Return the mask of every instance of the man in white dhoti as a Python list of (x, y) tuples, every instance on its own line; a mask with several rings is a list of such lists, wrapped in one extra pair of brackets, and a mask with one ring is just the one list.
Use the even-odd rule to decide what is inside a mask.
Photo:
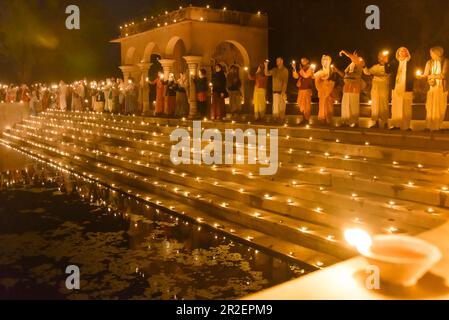
[(377, 127), (382, 129), (388, 125), (389, 113), (389, 103), (390, 81), (390, 77), (391, 67), (389, 63), (389, 53), (386, 51), (378, 53), (378, 63), (370, 68), (365, 68), (364, 73), (373, 77), (372, 81), (371, 100), (371, 117)]
[(447, 79), (449, 72), (449, 60), (444, 58), (444, 49), (441, 47), (432, 47), (430, 51), (431, 60), (427, 62), (424, 73), (421, 77), (427, 79), (430, 88), (427, 94), (426, 107), (426, 128), (431, 131), (440, 130), (446, 115), (448, 91), (447, 90)]
[(68, 90), (67, 85), (63, 82), (65, 81), (60, 81), (59, 88), (59, 106), (60, 110), (65, 111), (67, 110), (67, 96)]
[(289, 72), (287, 68), (285, 68), (283, 58), (279, 57), (276, 60), (276, 67), (270, 70), (268, 68), (268, 61), (265, 62), (265, 75), (268, 77), (272, 77), (273, 104), (273, 119), (276, 121), (283, 121), (285, 117), (287, 96), (286, 92), (289, 78)]
[(406, 47), (402, 47), (397, 50), (396, 55), (397, 62), (395, 66), (392, 67), (394, 74), (393, 79), (395, 79), (395, 83), (392, 95), (392, 116), (390, 124), (390, 129), (395, 129), (399, 128), (403, 130), (411, 130), (412, 109), (414, 77), (415, 79), (414, 69), (411, 63), (411, 56), (409, 51)]
[(360, 94), (362, 86), (362, 77), (364, 62), (362, 58), (355, 52), (351, 54), (344, 50), (341, 50), (340, 56), (344, 55), (351, 59), (351, 63), (345, 70), (344, 74), (340, 74), (344, 79), (345, 86), (344, 84), (341, 114), (341, 121), (343, 125), (349, 125), (352, 127), (357, 127), (360, 113)]

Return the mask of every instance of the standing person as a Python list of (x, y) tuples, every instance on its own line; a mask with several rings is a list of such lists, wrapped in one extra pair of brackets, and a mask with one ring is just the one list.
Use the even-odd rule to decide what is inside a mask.
[(42, 90), (42, 111), (46, 112), (45, 111), (50, 107), (50, 93), (47, 87), (43, 87)]
[(97, 92), (95, 96), (94, 109), (95, 112), (98, 113), (103, 113), (105, 109), (105, 99), (104, 92), (100, 87), (100, 90), (97, 90)]
[(127, 88), (126, 86), (125, 95), (125, 113), (130, 115), (134, 115), (136, 113), (138, 105), (137, 98), (138, 100), (138, 89), (134, 82), (132, 78), (129, 78)]
[(199, 70), (199, 74), (198, 78), (194, 78), (194, 82), (196, 90), (196, 96), (198, 108), (198, 113), (199, 113), (201, 117), (205, 117), (207, 114), (207, 99), (209, 87), (208, 84), (207, 73), (206, 69), (203, 68)]
[(298, 94), (297, 103), (301, 112), (303, 115), (306, 122), (310, 123), (311, 113), (312, 92), (313, 86), (313, 81), (314, 71), (310, 64), (310, 60), (307, 58), (301, 58), (301, 67), (298, 73), (296, 66), (296, 62), (292, 62), (293, 74), (294, 79), (298, 79), (297, 84), (298, 90)]
[(322, 69), (314, 74), (315, 82), (316, 87), (318, 91), (319, 101), (319, 110), (318, 119), (319, 121), (327, 123), (328, 125), (332, 124), (333, 110), (333, 101), (332, 94), (334, 90), (337, 79), (338, 74), (337, 73), (331, 64), (332, 62), (332, 57), (323, 54), (321, 61)]
[(117, 79), (116, 83), (115, 81), (113, 82), (112, 93), (112, 108), (111, 112), (115, 114), (121, 113), (120, 112), (120, 86), (119, 88), (120, 83), (119, 80), (121, 79)]
[(364, 64), (364, 60), (355, 52), (352, 54), (342, 49), (339, 55), (347, 57), (352, 61), (341, 76), (344, 77), (344, 82), (341, 117), (342, 123), (344, 125), (349, 125), (352, 127), (357, 127), (360, 114), (360, 94), (362, 87), (362, 76)]
[(229, 95), (230, 112), (233, 115), (240, 112), (242, 104), (242, 92), (241, 94), (242, 83), (240, 78), (239, 69), (236, 65), (232, 65), (227, 76), (227, 88)]
[(284, 65), (284, 60), (280, 56), (276, 60), (276, 67), (268, 71), (268, 65), (269, 61), (265, 61), (265, 74), (267, 77), (272, 76), (273, 104), (273, 119), (276, 121), (280, 120), (284, 120), (285, 116), (287, 95), (286, 93), (288, 82), (289, 73), (287, 69)]
[(440, 130), (446, 115), (448, 91), (447, 84), (448, 86), (449, 66), (449, 60), (444, 57), (444, 49), (438, 46), (430, 49), (430, 53), (431, 59), (427, 62), (424, 73), (422, 77), (427, 79), (430, 88), (427, 94), (426, 107), (426, 129), (433, 131), (436, 130)]
[(77, 82), (75, 85), (74, 89), (73, 87), (72, 98), (72, 111), (82, 111), (82, 95), (84, 91), (83, 87), (82, 87), (81, 83)]
[(126, 85), (123, 80), (124, 79), (117, 79), (118, 85), (117, 85), (119, 92), (119, 109), (118, 113), (125, 113), (125, 98), (126, 92), (125, 94), (126, 89)]
[(113, 112), (114, 104), (114, 99), (113, 92), (115, 84), (115, 79), (112, 78), (107, 81), (109, 81), (108, 88), (108, 93), (107, 97), (104, 97), (108, 100), (107, 104), (108, 106), (107, 111), (111, 113)]
[(174, 116), (175, 112), (176, 104), (176, 100), (177, 84), (174, 77), (174, 74), (170, 73), (169, 76), (168, 81), (165, 81), (164, 83), (166, 87), (166, 95), (165, 97), (166, 101), (164, 110), (164, 114), (168, 116)]
[(159, 71), (157, 76), (156, 79), (151, 82), (154, 85), (156, 85), (156, 96), (155, 113), (156, 117), (164, 114), (165, 94), (164, 76), (163, 72)]
[(175, 116), (182, 117), (187, 116), (189, 113), (189, 106), (187, 93), (189, 92), (189, 82), (188, 78), (185, 73), (181, 73), (177, 82), (176, 101), (176, 105)]
[(59, 107), (61, 111), (66, 111), (67, 109), (67, 100), (68, 88), (64, 81), (60, 81), (59, 88)]
[(29, 101), (30, 112), (32, 116), (37, 116), (38, 112), (38, 108), (39, 100), (38, 94), (36, 89), (32, 89), (31, 97)]
[(397, 62), (392, 66), (392, 78), (395, 82), (392, 94), (392, 115), (390, 129), (395, 129), (399, 128), (403, 130), (411, 130), (412, 108), (414, 79), (415, 77), (413, 65), (411, 61), (411, 56), (409, 50), (404, 47), (400, 47), (396, 53), (396, 58)]
[(19, 94), (19, 99), (18, 97), (19, 102), (24, 103), (26, 103), (30, 102), (30, 93), (27, 85), (25, 84), (24, 84), (20, 87)]
[(228, 95), (226, 88), (226, 77), (222, 65), (216, 62), (212, 75), (212, 102), (210, 112), (210, 120), (222, 120), (225, 116), (225, 99)]
[(260, 64), (256, 72), (255, 77), (248, 73), (249, 80), (255, 81), (255, 85), (253, 99), (255, 119), (256, 121), (265, 119), (266, 107), (267, 104), (266, 99), (266, 90), (268, 78), (264, 73), (265, 68), (264, 64)]
[(378, 55), (378, 63), (369, 68), (364, 67), (364, 72), (365, 74), (373, 77), (371, 93), (371, 116), (377, 127), (382, 129), (388, 125), (389, 113), (389, 100), (390, 80), (391, 66), (389, 62), (389, 56), (388, 52), (380, 52)]

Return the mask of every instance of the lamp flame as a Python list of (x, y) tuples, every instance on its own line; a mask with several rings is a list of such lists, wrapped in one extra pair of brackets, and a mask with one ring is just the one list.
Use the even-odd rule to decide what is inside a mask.
[(353, 229), (347, 229), (344, 233), (345, 240), (352, 246), (357, 248), (355, 249), (357, 249), (359, 253), (363, 254), (368, 252), (370, 247), (372, 246), (372, 239), (370, 235), (365, 231), (361, 229), (355, 228)]

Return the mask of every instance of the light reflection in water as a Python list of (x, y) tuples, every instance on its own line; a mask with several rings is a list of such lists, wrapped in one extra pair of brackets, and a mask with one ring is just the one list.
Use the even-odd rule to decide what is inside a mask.
[[(36, 164), (31, 164), (20, 170), (2, 171), (0, 181), (0, 251), (5, 254), (0, 255), (0, 298), (99, 299), (227, 299), (238, 298), (313, 271), (304, 265), (294, 265), (270, 254), (256, 250), (215, 231), (154, 208), (143, 202), (96, 184), (83, 181)], [(64, 269), (69, 264), (79, 265), (81, 272), (81, 290), (71, 293), (64, 288), (65, 278)]]

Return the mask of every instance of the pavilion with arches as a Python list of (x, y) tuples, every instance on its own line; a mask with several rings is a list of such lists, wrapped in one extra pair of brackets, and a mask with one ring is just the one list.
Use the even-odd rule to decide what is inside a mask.
[[(223, 9), (218, 9), (195, 7), (187, 7), (155, 17), (147, 17), (137, 22), (132, 22), (120, 27), (121, 33), (120, 37), (111, 42), (121, 44), (121, 68), (125, 82), (131, 78), (140, 85), (142, 97), (149, 97), (149, 86), (145, 85), (151, 66), (156, 62), (160, 64), (166, 79), (170, 73), (177, 75), (182, 72), (190, 74), (190, 80), (197, 75), (200, 68), (206, 68), (210, 73), (211, 65), (214, 61), (220, 63), (226, 67), (235, 64), (240, 67), (244, 105), (251, 105), (253, 85), (250, 85), (245, 69), (253, 70), (268, 57), (268, 18), (265, 14), (240, 12)], [(189, 91), (190, 117), (196, 117), (197, 111), (195, 85), (189, 85)], [(150, 110), (150, 99), (143, 99), (143, 114), (148, 114)]]

